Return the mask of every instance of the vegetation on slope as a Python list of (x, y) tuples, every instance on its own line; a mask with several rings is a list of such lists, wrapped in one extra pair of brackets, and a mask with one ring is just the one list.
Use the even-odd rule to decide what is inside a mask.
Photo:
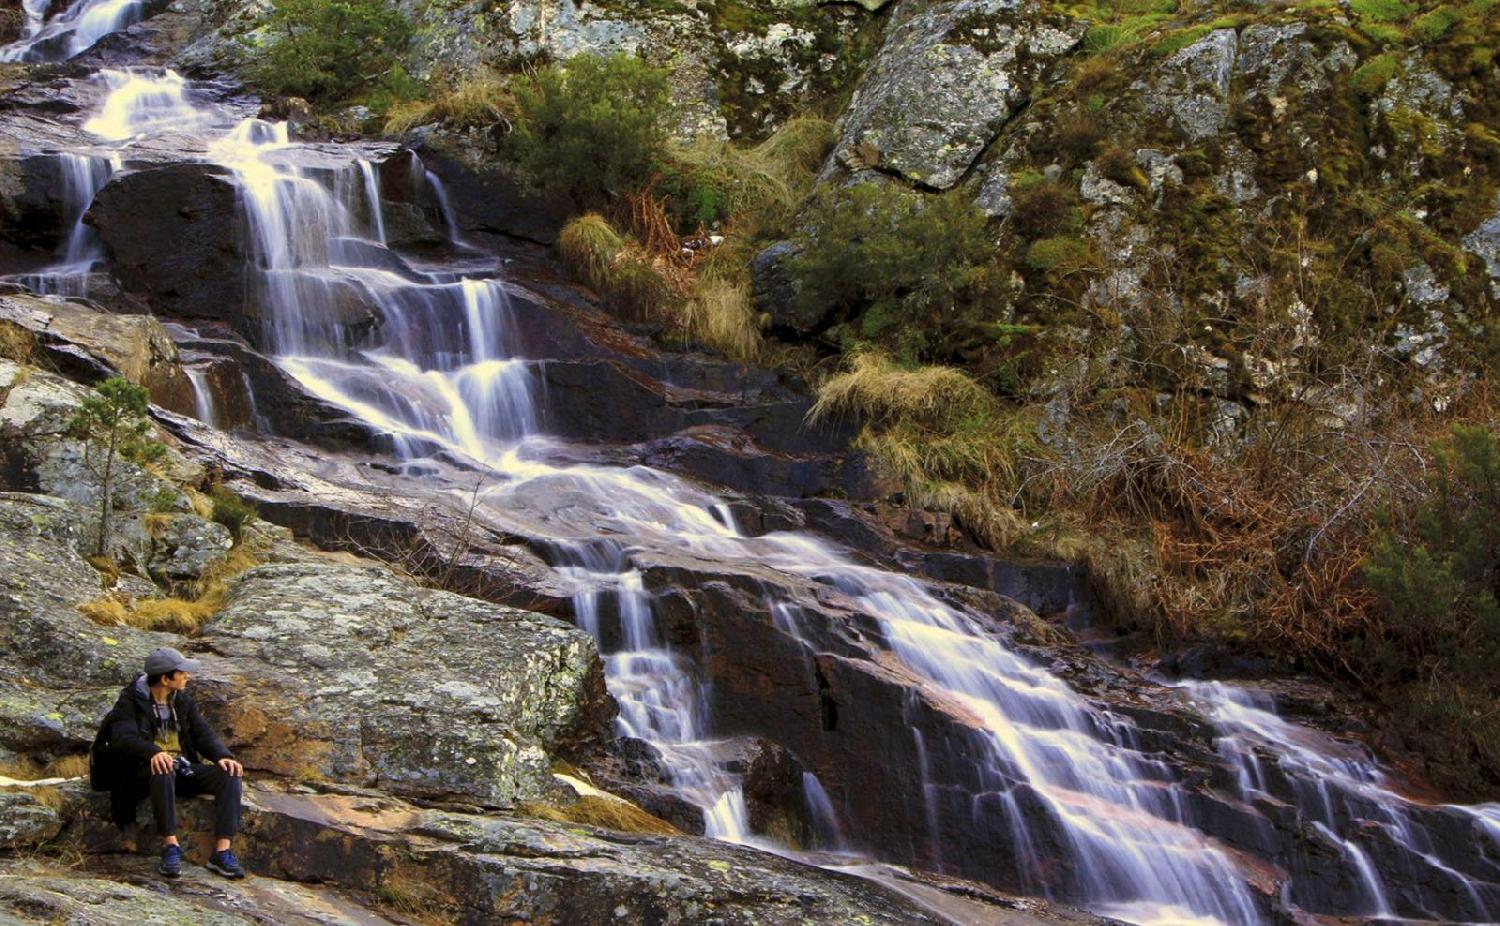
[[(1496, 416), (1485, 378), (1500, 348), (1483, 266), (1459, 244), (1491, 211), (1500, 182), (1500, 97), (1492, 91), (1500, 12), (1494, 0), (1446, 3), (1367, 0), (1210, 8), (1183, 0), (1099, 0), (1048, 7), (1088, 22), (1081, 47), (1029, 104), (1022, 127), (1003, 138), (1009, 216), (990, 222), (974, 208), (972, 188), (935, 196), (889, 181), (818, 187), (813, 181), (832, 144), (828, 122), (794, 118), (763, 143), (668, 141), (660, 73), (636, 60), (583, 57), (437, 85), (389, 115), (392, 132), (430, 121), (494, 132), (502, 165), (572, 196), (580, 213), (559, 241), (564, 259), (612, 305), (674, 337), (737, 357), (794, 365), (823, 383), (815, 415), (860, 415), (862, 445), (903, 482), (910, 500), (949, 509), (976, 540), (1001, 552), (1062, 556), (1089, 564), (1121, 628), (1145, 630), (1162, 645), (1205, 644), (1328, 672), (1413, 711), (1393, 711), (1392, 732), (1446, 758), (1430, 771), (1454, 788), (1477, 792), (1500, 785), (1500, 697), (1464, 657), (1488, 652), (1481, 547), (1469, 522), (1435, 532), (1455, 497), (1475, 512), (1492, 503), (1475, 485)], [(1357, 60), (1313, 98), (1289, 82), (1275, 95), (1237, 96), (1217, 136), (1195, 141), (1144, 107), (1136, 84), (1213, 31), (1254, 24), (1296, 25), (1320, 57), (1346, 46)], [(827, 321), (805, 340), (768, 330), (750, 301), (750, 260), (773, 241), (792, 240), (800, 255), (789, 264), (805, 303), (828, 307)], [(1467, 311), (1445, 322), (1438, 365), (1416, 360), (1430, 311), (1412, 295), (1422, 273)], [(1432, 73), (1453, 90), (1454, 111), (1438, 115), (1408, 86)], [(1171, 183), (1151, 174), (1140, 152), (1170, 153)], [(1085, 179), (1123, 191), (1112, 205), (1084, 195)], [(722, 246), (683, 252), (682, 237), (723, 235)], [(1224, 184), (1236, 170), (1250, 182), (1247, 195)], [(1118, 237), (1099, 227), (1108, 215), (1121, 216)], [(1418, 606), (1445, 601), (1443, 616)]]

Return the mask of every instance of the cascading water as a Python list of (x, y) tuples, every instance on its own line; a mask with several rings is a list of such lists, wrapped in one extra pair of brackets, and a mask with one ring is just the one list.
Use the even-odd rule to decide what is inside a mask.
[[(836, 596), (870, 621), (872, 636), (919, 697), (962, 716), (974, 736), (961, 747), (981, 786), (972, 794), (939, 793), (928, 760), (953, 745), (929, 743), (912, 727), (925, 786), (909, 799), (926, 805), (933, 859), (942, 866), (943, 812), (960, 799), (974, 818), (993, 822), (994, 840), (1013, 843), (1017, 879), (1039, 893), (1075, 897), (1104, 912), (1134, 922), (1255, 923), (1269, 916), (1237, 852), (1204, 835), (1175, 768), (1151, 756), (1132, 722), (1096, 707), (1042, 667), (1016, 654), (976, 616), (944, 602), (913, 578), (865, 566), (812, 535), (784, 532), (749, 537), (737, 529), (722, 500), (687, 481), (649, 468), (550, 463), (535, 365), (513, 339), (504, 284), (490, 277), (417, 272), (386, 246), (377, 165), (357, 157), (308, 169), (283, 125), (250, 119), (217, 138), (207, 153), (236, 177), (252, 238), (255, 284), (249, 297), (280, 365), (310, 391), (389, 435), (399, 457), (451, 456), (487, 474), (474, 500), (545, 544), (558, 575), (576, 587), (575, 616), (602, 643), (608, 684), (621, 706), (620, 731), (653, 744), (679, 793), (703, 810), (707, 831), (725, 839), (749, 839), (743, 791), (718, 752), (701, 668), (665, 643), (639, 563), (657, 553), (768, 570)], [(1298, 806), (1339, 843), (1353, 877), (1371, 885), (1350, 912), (1377, 913), (1408, 903), (1390, 895), (1350, 826), (1352, 818), (1400, 829), (1437, 872), (1470, 886), (1401, 813), (1402, 799), (1314, 745), (1301, 746), (1294, 728), (1212, 689), (1194, 689), (1238, 757), (1256, 755), (1242, 740), (1292, 744), (1281, 768), (1304, 766), (1294, 777), (1326, 783), (1322, 794), (1298, 795)], [(120, 77), (90, 129), (103, 138), (127, 143), (143, 133), (197, 131), (217, 119), (191, 103), (175, 74)], [(826, 842), (870, 846), (845, 824), (816, 777), (805, 776), (806, 802)], [(770, 619), (809, 649), (799, 604), (768, 587)], [(1240, 778), (1243, 801), (1266, 789), (1264, 762), (1245, 760)], [(1500, 839), (1500, 809), (1467, 810), (1489, 839)], [(1036, 838), (1042, 828), (1056, 835), (1045, 851), (1065, 855), (1061, 873), (1048, 870)], [(440, 184), (429, 178), (454, 243), (460, 232)], [(1474, 917), (1489, 917), (1493, 901), (1472, 888)]]
[(22, 37), (16, 42), (0, 48), (0, 62), (34, 61), (60, 61), (74, 57), (87, 50), (106, 35), (124, 28), (140, 19), (146, 0), (76, 0), (49, 20), (44, 17), (51, 3), (47, 0), (24, 0), (25, 25)]
[[(1389, 891), (1358, 836), (1369, 827), (1377, 827), (1395, 836), (1394, 843), (1410, 850), (1402, 862), (1410, 879), (1445, 886), (1452, 901), (1446, 911), (1419, 909), (1424, 918), (1489, 922), (1500, 918), (1500, 892), (1475, 888), (1475, 874), (1458, 871), (1436, 854), (1435, 837), (1423, 818), (1424, 806), (1398, 793), (1374, 759), (1363, 748), (1337, 743), (1322, 734), (1292, 724), (1277, 716), (1269, 696), (1216, 682), (1184, 684), (1191, 697), (1201, 705), (1218, 730), (1217, 747), (1228, 765), (1236, 770), (1237, 796), (1248, 803), (1260, 799), (1291, 799), (1304, 819), (1341, 853), (1354, 893), (1351, 911), (1378, 918), (1395, 914)], [(1500, 807), (1452, 808), (1460, 814), (1472, 815), (1474, 829), (1494, 835)]]
[(120, 165), (119, 158), (69, 152), (57, 153), (60, 177), (59, 191), (64, 210), (71, 217), (68, 235), (61, 248), (56, 262), (38, 272), (17, 276), (16, 281), (42, 294), (76, 297), (87, 296), (89, 275), (104, 256), (96, 232), (84, 222), (84, 216), (95, 195)]

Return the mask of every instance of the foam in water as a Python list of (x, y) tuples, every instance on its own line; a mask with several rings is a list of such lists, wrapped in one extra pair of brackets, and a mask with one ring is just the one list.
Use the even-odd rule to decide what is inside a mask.
[[(1013, 844), (1018, 878), (1040, 893), (1066, 895), (1136, 923), (1255, 923), (1265, 918), (1236, 855), (1199, 832), (1173, 767), (1147, 754), (1132, 723), (1096, 707), (1041, 667), (1019, 656), (972, 615), (948, 605), (915, 579), (858, 564), (844, 552), (811, 535), (784, 532), (752, 537), (740, 533), (723, 500), (682, 479), (642, 467), (554, 465), (528, 454), (543, 430), (533, 365), (516, 341), (503, 283), (418, 274), (386, 248), (373, 169), (354, 159), (334, 178), (300, 171), (284, 125), (250, 120), (212, 145), (211, 156), (235, 173), (252, 231), (259, 298), (279, 363), (307, 389), (391, 436), (399, 456), (455, 455), (485, 466), (492, 479), (476, 502), (551, 539), (554, 569), (581, 589), (573, 600), (577, 621), (601, 642), (609, 688), (620, 703), (619, 731), (656, 747), (678, 792), (702, 809), (707, 830), (722, 839), (749, 840), (743, 791), (715, 737), (705, 683), (693, 661), (664, 643), (636, 556), (661, 550), (767, 571), (835, 592), (867, 618), (913, 685), (913, 695), (968, 718), (968, 742), (926, 743), (915, 723), (910, 728), (918, 756), (932, 857), (943, 866), (942, 819), (958, 810)], [(1390, 810), (1385, 825), (1401, 826), (1400, 802), (1368, 779), (1368, 770), (1332, 757), (1268, 714), (1212, 692), (1195, 691), (1228, 739), (1256, 735), (1288, 744), (1288, 755), (1330, 786), (1298, 797), (1304, 813), (1321, 814), (1351, 791)], [(105, 137), (130, 138), (145, 125), (175, 131), (169, 117), (142, 119), (140, 112), (168, 113), (177, 104), (126, 81), (106, 105), (95, 130)], [(1369, 882), (1359, 913), (1391, 906), (1364, 851), (1332, 811), (1326, 827), (1345, 846), (1352, 874)], [(767, 605), (777, 627), (812, 651), (805, 622), (816, 618), (771, 588)], [(815, 778), (803, 783), (814, 820), (858, 848), (861, 834), (843, 830), (833, 803)], [(971, 763), (984, 791), (960, 796), (933, 780), (938, 761)], [(457, 242), (457, 226), (441, 186), (413, 159), (440, 203), (450, 238)], [(1057, 836), (1048, 843), (1067, 858), (1043, 860), (1033, 844), (1034, 827), (1044, 825)], [(349, 332), (372, 306), (382, 320), (377, 333), (357, 341)], [(1264, 787), (1266, 767), (1245, 764), (1239, 777), (1243, 791)], [(1500, 813), (1474, 810), (1474, 826), (1500, 832)], [(205, 116), (187, 111), (181, 124), (203, 125)], [(1043, 862), (1063, 861), (1060, 875)]]

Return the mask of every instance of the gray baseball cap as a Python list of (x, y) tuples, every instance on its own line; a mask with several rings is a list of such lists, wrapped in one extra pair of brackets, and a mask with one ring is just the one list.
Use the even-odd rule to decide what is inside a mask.
[(163, 674), (177, 671), (198, 672), (201, 667), (200, 661), (187, 658), (176, 649), (168, 647), (162, 647), (150, 653), (145, 659), (144, 670), (147, 675)]

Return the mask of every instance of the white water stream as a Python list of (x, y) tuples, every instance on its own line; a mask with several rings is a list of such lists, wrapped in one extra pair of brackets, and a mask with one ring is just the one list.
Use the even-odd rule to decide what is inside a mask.
[[(608, 684), (621, 706), (619, 729), (656, 747), (679, 794), (702, 809), (709, 834), (740, 842), (751, 838), (739, 779), (727, 769), (697, 665), (665, 642), (634, 557), (655, 550), (776, 571), (834, 591), (875, 622), (890, 658), (927, 698), (964, 717), (975, 732), (967, 754), (986, 790), (969, 796), (976, 819), (1004, 816), (992, 838), (1013, 843), (1018, 879), (1039, 894), (1063, 893), (1119, 918), (1141, 923), (1257, 923), (1270, 915), (1249, 885), (1254, 877), (1237, 852), (1204, 835), (1173, 767), (1148, 754), (1132, 722), (1091, 704), (1044, 668), (1015, 654), (975, 617), (940, 601), (921, 581), (863, 565), (819, 537), (787, 531), (752, 537), (738, 530), (722, 501), (692, 482), (648, 468), (551, 463), (537, 358), (524, 357), (513, 333), (505, 285), (496, 279), (414, 271), (387, 248), (377, 164), (353, 155), (331, 170), (325, 156), (309, 169), (283, 124), (251, 119), (233, 125), (188, 97), (186, 83), (170, 72), (105, 72), (106, 96), (88, 130), (126, 150), (139, 137), (168, 133), (209, 133), (208, 157), (232, 171), (239, 184), (254, 246), (255, 298), (268, 318), (265, 339), (281, 366), (310, 391), (391, 436), (397, 455), (413, 460), (443, 452), (489, 474), (477, 502), (514, 516), (538, 518), (536, 536), (550, 536), (556, 571), (583, 587), (574, 601), (578, 624), (603, 641), (605, 620), (618, 620), (620, 644), (604, 652)], [(1284, 722), (1225, 688), (1190, 688), (1221, 730), (1226, 759), (1242, 763), (1240, 799), (1264, 785), (1251, 740), (1283, 750), (1285, 773), (1322, 793), (1301, 795), (1298, 806), (1341, 850), (1358, 887), (1358, 914), (1383, 914), (1391, 904), (1350, 820), (1402, 827), (1401, 798), (1368, 778), (1370, 766), (1342, 764)], [(802, 782), (812, 819), (830, 848), (878, 849), (844, 828), (838, 807), (814, 776)], [(913, 727), (925, 786), (908, 799), (926, 803), (931, 855), (941, 863), (944, 842), (929, 745)], [(1046, 851), (1066, 854), (1066, 884), (1055, 881), (1036, 839), (1039, 827), (1062, 835)], [(349, 326), (362, 307), (375, 307), (383, 321), (374, 340), (353, 338)], [(777, 625), (793, 633), (804, 616), (792, 601), (767, 602)], [(440, 184), (429, 177), (452, 242), (460, 232)], [(1500, 835), (1500, 810), (1472, 808), (1476, 826)], [(1476, 920), (1500, 911), (1471, 888)], [(545, 519), (536, 514), (538, 498), (551, 501)], [(1420, 847), (1421, 834), (1410, 828), (1401, 835)], [(1433, 854), (1433, 871), (1454, 871)]]

